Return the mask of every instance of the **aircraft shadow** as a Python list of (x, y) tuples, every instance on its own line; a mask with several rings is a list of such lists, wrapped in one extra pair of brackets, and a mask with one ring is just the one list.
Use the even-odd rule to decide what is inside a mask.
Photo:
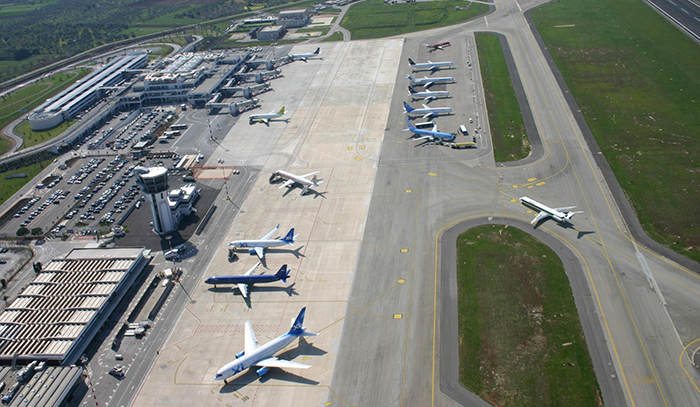
[(274, 248), (270, 248), (266, 249), (266, 253), (268, 254), (277, 253), (290, 253), (294, 255), (297, 259), (306, 257), (300, 251), (300, 250), (305, 247), (303, 245), (293, 250), (292, 249)]
[(270, 380), (275, 380), (307, 385), (318, 385), (319, 381), (312, 380), (281, 369), (275, 368), (270, 369), (267, 374), (260, 379), (256, 373), (258, 368), (254, 367), (249, 369), (246, 373), (223, 385), (219, 391), (220, 394), (227, 394), (235, 392), (248, 385), (259, 381), (264, 383)]

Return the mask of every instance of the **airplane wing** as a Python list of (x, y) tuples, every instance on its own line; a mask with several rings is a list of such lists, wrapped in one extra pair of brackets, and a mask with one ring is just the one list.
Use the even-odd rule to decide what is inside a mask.
[(569, 207), (565, 207), (555, 208), (556, 211), (563, 212), (568, 211), (572, 209), (576, 208), (576, 206), (567, 206)]
[(259, 347), (259, 345), (250, 321), (245, 322), (245, 353), (248, 354), (252, 353), (255, 349)]
[[(279, 230), (279, 223), (276, 227), (267, 234), (260, 239), (262, 240), (269, 240), (273, 234)], [(257, 266), (258, 265), (254, 266), (257, 267)], [(247, 273), (246, 275), (248, 275)]]
[(296, 181), (289, 179), (291, 180), (288, 180), (279, 187), (279, 189), (281, 189), (285, 187), (287, 187), (293, 184)]
[(425, 104), (422, 104), (423, 108), (425, 109), (429, 109), (430, 107)]
[(428, 82), (424, 84), (423, 83), (423, 87), (426, 89), (431, 86), (434, 82), (430, 81), (432, 82)]
[(550, 216), (547, 212), (541, 211), (531, 222), (531, 224), (535, 224), (544, 219)]
[(253, 249), (261, 261), (264, 259), (264, 252), (263, 247), (254, 247)]
[(306, 177), (320, 173), (320, 171), (316, 171), (308, 174), (301, 175), (300, 178), (306, 178)]
[(285, 360), (281, 360), (275, 357), (270, 357), (272, 358), (265, 359), (255, 363), (255, 366), (267, 367), (284, 368), (308, 369), (312, 366), (308, 365), (302, 364), (295, 362)]
[(433, 116), (435, 114), (432, 112), (430, 112), (421, 117), (425, 118), (429, 118)]
[(267, 118), (263, 118), (259, 119), (262, 120), (265, 124), (269, 124), (269, 119)]
[(246, 298), (248, 297), (248, 284), (239, 283), (237, 286), (239, 289), (243, 297)]
[(434, 100), (435, 98), (435, 96), (429, 96), (423, 99), (426, 101)]
[[(245, 273), (244, 276), (248, 276), (252, 274), (255, 270), (261, 263), (260, 260), (259, 262)], [(277, 228), (273, 230), (273, 233), (276, 229), (277, 230)]]

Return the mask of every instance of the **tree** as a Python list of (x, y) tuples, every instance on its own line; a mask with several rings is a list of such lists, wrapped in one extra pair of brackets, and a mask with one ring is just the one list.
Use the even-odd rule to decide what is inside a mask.
[(41, 228), (40, 227), (36, 227), (31, 230), (31, 234), (34, 236), (38, 236), (42, 234), (43, 232)]
[(20, 237), (26, 236), (30, 231), (26, 227), (22, 227), (17, 230), (16, 235)]

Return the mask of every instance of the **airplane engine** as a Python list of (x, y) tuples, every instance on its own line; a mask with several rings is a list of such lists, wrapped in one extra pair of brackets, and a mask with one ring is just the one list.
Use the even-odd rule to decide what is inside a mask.
[(254, 249), (250, 249), (248, 250), (249, 254), (253, 255), (251, 254), (256, 254), (255, 250)]
[(275, 69), (274, 63), (271, 61), (267, 61), (266, 65), (266, 69), (271, 71)]
[(264, 83), (264, 79), (262, 75), (263, 74), (257, 73), (255, 75), (255, 79), (256, 83)]
[(240, 357), (244, 356), (245, 352), (246, 351), (242, 351), (240, 352), (235, 355), (236, 359), (240, 358)]
[(267, 367), (263, 367), (259, 369), (255, 372), (258, 374), (258, 377), (261, 377), (266, 374), (269, 370)]

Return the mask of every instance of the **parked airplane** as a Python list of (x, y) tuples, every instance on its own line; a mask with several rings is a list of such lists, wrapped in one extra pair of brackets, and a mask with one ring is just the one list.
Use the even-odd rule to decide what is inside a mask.
[(448, 41), (444, 41), (446, 42), (441, 42), (433, 44), (426, 44), (425, 43), (426, 47), (430, 48), (430, 51), (433, 51), (437, 49), (442, 50), (447, 46), (449, 46), (452, 44)]
[(258, 343), (250, 321), (245, 322), (245, 350), (236, 354), (236, 359), (230, 362), (218, 370), (214, 378), (216, 380), (224, 380), (225, 384), (227, 379), (251, 367), (255, 366), (261, 368), (256, 370), (258, 377), (265, 375), (271, 367), (286, 368), (307, 369), (312, 366), (285, 360), (278, 359), (274, 355), (284, 349), (296, 339), (305, 336), (316, 336), (319, 334), (307, 332), (303, 325), (306, 307), (303, 307), (293, 323), (289, 332), (280, 336), (261, 346)]
[(433, 62), (429, 60), (425, 63), (418, 63), (414, 62), (411, 58), (408, 58), (409, 65), (415, 70), (425, 70), (436, 71), (442, 68), (454, 66), (454, 63), (450, 61), (438, 62)]
[[(315, 174), (318, 174), (320, 171), (313, 172), (305, 175), (298, 176), (282, 170), (276, 170), (270, 177), (270, 183), (274, 182), (279, 179), (283, 179), (288, 180), (280, 186), (280, 189), (284, 187), (288, 187), (296, 183), (302, 186), (301, 196), (302, 195), (306, 194), (311, 187), (317, 187), (325, 181), (318, 180)], [(310, 180), (307, 177), (314, 175)]]
[(306, 62), (308, 58), (311, 58), (316, 57), (320, 55), (320, 47), (318, 47), (315, 51), (314, 53), (296, 54), (291, 54), (287, 56), (288, 59), (293, 61), (296, 60), (301, 60), (305, 62)]
[(422, 85), (426, 89), (433, 84), (438, 83), (451, 83), (455, 82), (455, 78), (451, 77), (429, 77), (425, 76), (422, 78), (414, 78), (410, 75), (405, 76), (410, 80), (411, 84)]
[[(267, 125), (271, 119), (275, 119), (281, 117), (285, 115), (285, 108), (284, 106), (277, 112), (272, 112), (261, 114), (253, 114), (249, 116), (249, 123), (252, 124), (257, 121), (259, 122), (263, 122)], [(290, 119), (282, 119), (286, 122)]]
[(426, 101), (434, 100), (441, 97), (445, 97), (446, 98), (451, 96), (451, 93), (448, 91), (429, 91), (417, 92), (412, 86), (408, 86), (409, 94), (412, 98), (414, 100), (423, 98), (422, 99)]
[(427, 140), (441, 143), (446, 141), (450, 142), (455, 140), (455, 136), (456, 135), (437, 131), (437, 125), (433, 126), (432, 130), (427, 130), (419, 129), (412, 125), (409, 119), (407, 117), (406, 121), (408, 128), (407, 130), (412, 132), (415, 135), (420, 137), (412, 139), (416, 141), (421, 140)]
[(448, 107), (430, 107), (424, 104), (423, 103), (423, 108), (413, 108), (404, 101), (404, 113), (410, 116), (415, 115), (420, 115), (424, 118), (434, 117), (440, 114), (448, 114), (452, 112), (452, 108)]
[(264, 236), (259, 240), (237, 240), (229, 243), (229, 249), (233, 250), (242, 249), (248, 249), (250, 254), (256, 254), (261, 261), (264, 259), (264, 249), (271, 247), (275, 247), (294, 244), (294, 240), (299, 236), (294, 234), (294, 228), (290, 229), (285, 237), (277, 239), (270, 239), (273, 234), (280, 228), (278, 224), (274, 229)]
[(248, 298), (248, 290), (253, 284), (260, 283), (266, 283), (275, 282), (280, 280), (285, 283), (290, 274), (286, 264), (283, 265), (275, 275), (266, 275), (262, 274), (256, 275), (251, 275), (262, 262), (258, 262), (257, 264), (247, 271), (244, 275), (226, 276), (211, 276), (205, 280), (205, 284), (213, 284), (215, 287), (219, 284), (236, 284), (241, 293), (244, 298)]
[(551, 208), (534, 200), (527, 197), (521, 197), (520, 200), (523, 205), (535, 211), (539, 212), (537, 216), (530, 223), (535, 225), (542, 220), (550, 217), (559, 223), (567, 224), (571, 224), (570, 221), (574, 214), (579, 213), (583, 213), (583, 211), (571, 211), (571, 209), (576, 208), (576, 206), (572, 206), (556, 208)]

